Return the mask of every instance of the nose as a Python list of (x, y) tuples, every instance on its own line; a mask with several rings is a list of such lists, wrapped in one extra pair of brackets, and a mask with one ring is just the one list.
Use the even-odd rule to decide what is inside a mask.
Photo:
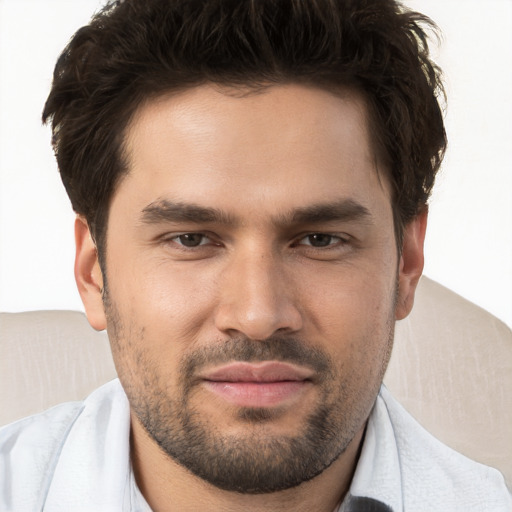
[(298, 299), (293, 283), (280, 260), (279, 256), (272, 255), (271, 251), (256, 251), (252, 250), (235, 256), (226, 267), (220, 284), (221, 296), (215, 315), (216, 328), (231, 335), (240, 333), (253, 340), (264, 340), (276, 333), (288, 333), (295, 332), (301, 329), (303, 322), (302, 315), (297, 303)]

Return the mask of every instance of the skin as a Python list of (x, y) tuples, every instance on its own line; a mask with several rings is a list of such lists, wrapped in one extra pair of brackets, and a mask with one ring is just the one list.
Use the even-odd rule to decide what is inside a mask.
[[(290, 84), (277, 86), (241, 97), (228, 90), (206, 85), (150, 101), (139, 110), (125, 134), (129, 173), (120, 183), (112, 199), (107, 232), (106, 268), (103, 276), (86, 222), (77, 217), (75, 275), (90, 323), (97, 329), (108, 329), (117, 370), (132, 406), (132, 461), (138, 485), (154, 511), (192, 511), (206, 505), (209, 510), (311, 510), (331, 512), (348, 490), (367, 420), (382, 381), (391, 348), (394, 320), (404, 318), (412, 307), (415, 288), (422, 271), (426, 213), (417, 216), (405, 229), (403, 249), (399, 255), (394, 234), (390, 189), (385, 170), (378, 167), (369, 139), (365, 102), (354, 92), (335, 95), (316, 88)], [(191, 473), (162, 450), (141, 422), (143, 404), (160, 399), (152, 394), (156, 388), (164, 397), (159, 407), (171, 415), (173, 399), (184, 396), (181, 363), (197, 354), (228, 350), (238, 338), (255, 347), (264, 340), (287, 339), (324, 354), (335, 369), (327, 385), (319, 371), (297, 392), (274, 405), (263, 406), (268, 416), (263, 421), (244, 421), (239, 413), (244, 407), (226, 401), (197, 379), (188, 398), (188, 406), (201, 414), (199, 424), (214, 436), (224, 436), (260, 453), (268, 440), (302, 437), (309, 417), (323, 401), (329, 405), (343, 441), (333, 447), (337, 456), (316, 476), (298, 486), (274, 492), (251, 494), (224, 490)], [(218, 218), (197, 219), (197, 207), (215, 209)], [(169, 213), (185, 209), (192, 214), (188, 220)], [(108, 301), (103, 301), (104, 276), (108, 282)], [(201, 243), (195, 247), (183, 247), (192, 240)], [(216, 365), (205, 363), (201, 368), (206, 372)]]

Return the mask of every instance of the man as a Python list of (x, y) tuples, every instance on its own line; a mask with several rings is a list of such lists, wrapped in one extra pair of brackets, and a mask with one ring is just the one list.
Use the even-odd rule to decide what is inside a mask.
[(67, 404), (4, 428), (0, 435), (2, 507), (7, 510), (125, 510), (144, 511), (247, 510), (382, 511), (511, 510), (512, 500), (499, 473), (456, 454), (423, 431), (381, 386), (392, 345), (394, 322), (409, 314), (422, 268), (428, 197), (445, 148), (445, 137), (438, 97), (441, 91), (438, 69), (429, 61), (421, 15), (403, 10), (393, 0), (331, 1), (128, 0), (110, 4), (73, 38), (59, 59), (43, 118), (52, 122), (55, 149), (62, 178), (77, 213), (75, 278), (91, 325), (108, 331), (119, 379), (102, 387), (82, 403)]

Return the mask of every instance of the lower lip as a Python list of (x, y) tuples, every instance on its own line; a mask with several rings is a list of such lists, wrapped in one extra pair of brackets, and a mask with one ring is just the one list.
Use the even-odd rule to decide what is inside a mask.
[(229, 382), (205, 381), (206, 387), (215, 394), (230, 403), (242, 407), (269, 407), (279, 405), (296, 397), (303, 392), (310, 383), (307, 381), (289, 381), (267, 382)]

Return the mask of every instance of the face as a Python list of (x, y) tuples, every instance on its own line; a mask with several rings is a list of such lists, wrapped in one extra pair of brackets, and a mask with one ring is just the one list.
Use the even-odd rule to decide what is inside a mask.
[[(98, 328), (106, 321), (117, 370), (130, 402), (134, 419), (132, 428), (142, 428), (171, 460), (219, 488), (248, 493), (271, 492), (291, 487), (315, 477), (332, 464), (363, 429), (381, 383), (390, 352), (397, 304), (405, 303), (397, 287), (406, 266), (397, 254), (389, 187), (383, 169), (378, 169), (370, 146), (364, 101), (352, 92), (339, 97), (322, 90), (287, 84), (240, 97), (207, 85), (153, 101), (141, 108), (125, 135), (129, 170), (112, 199), (107, 234), (104, 304), (100, 304), (101, 277), (93, 277), (80, 289), (91, 321)], [(93, 261), (79, 232), (77, 268)]]

